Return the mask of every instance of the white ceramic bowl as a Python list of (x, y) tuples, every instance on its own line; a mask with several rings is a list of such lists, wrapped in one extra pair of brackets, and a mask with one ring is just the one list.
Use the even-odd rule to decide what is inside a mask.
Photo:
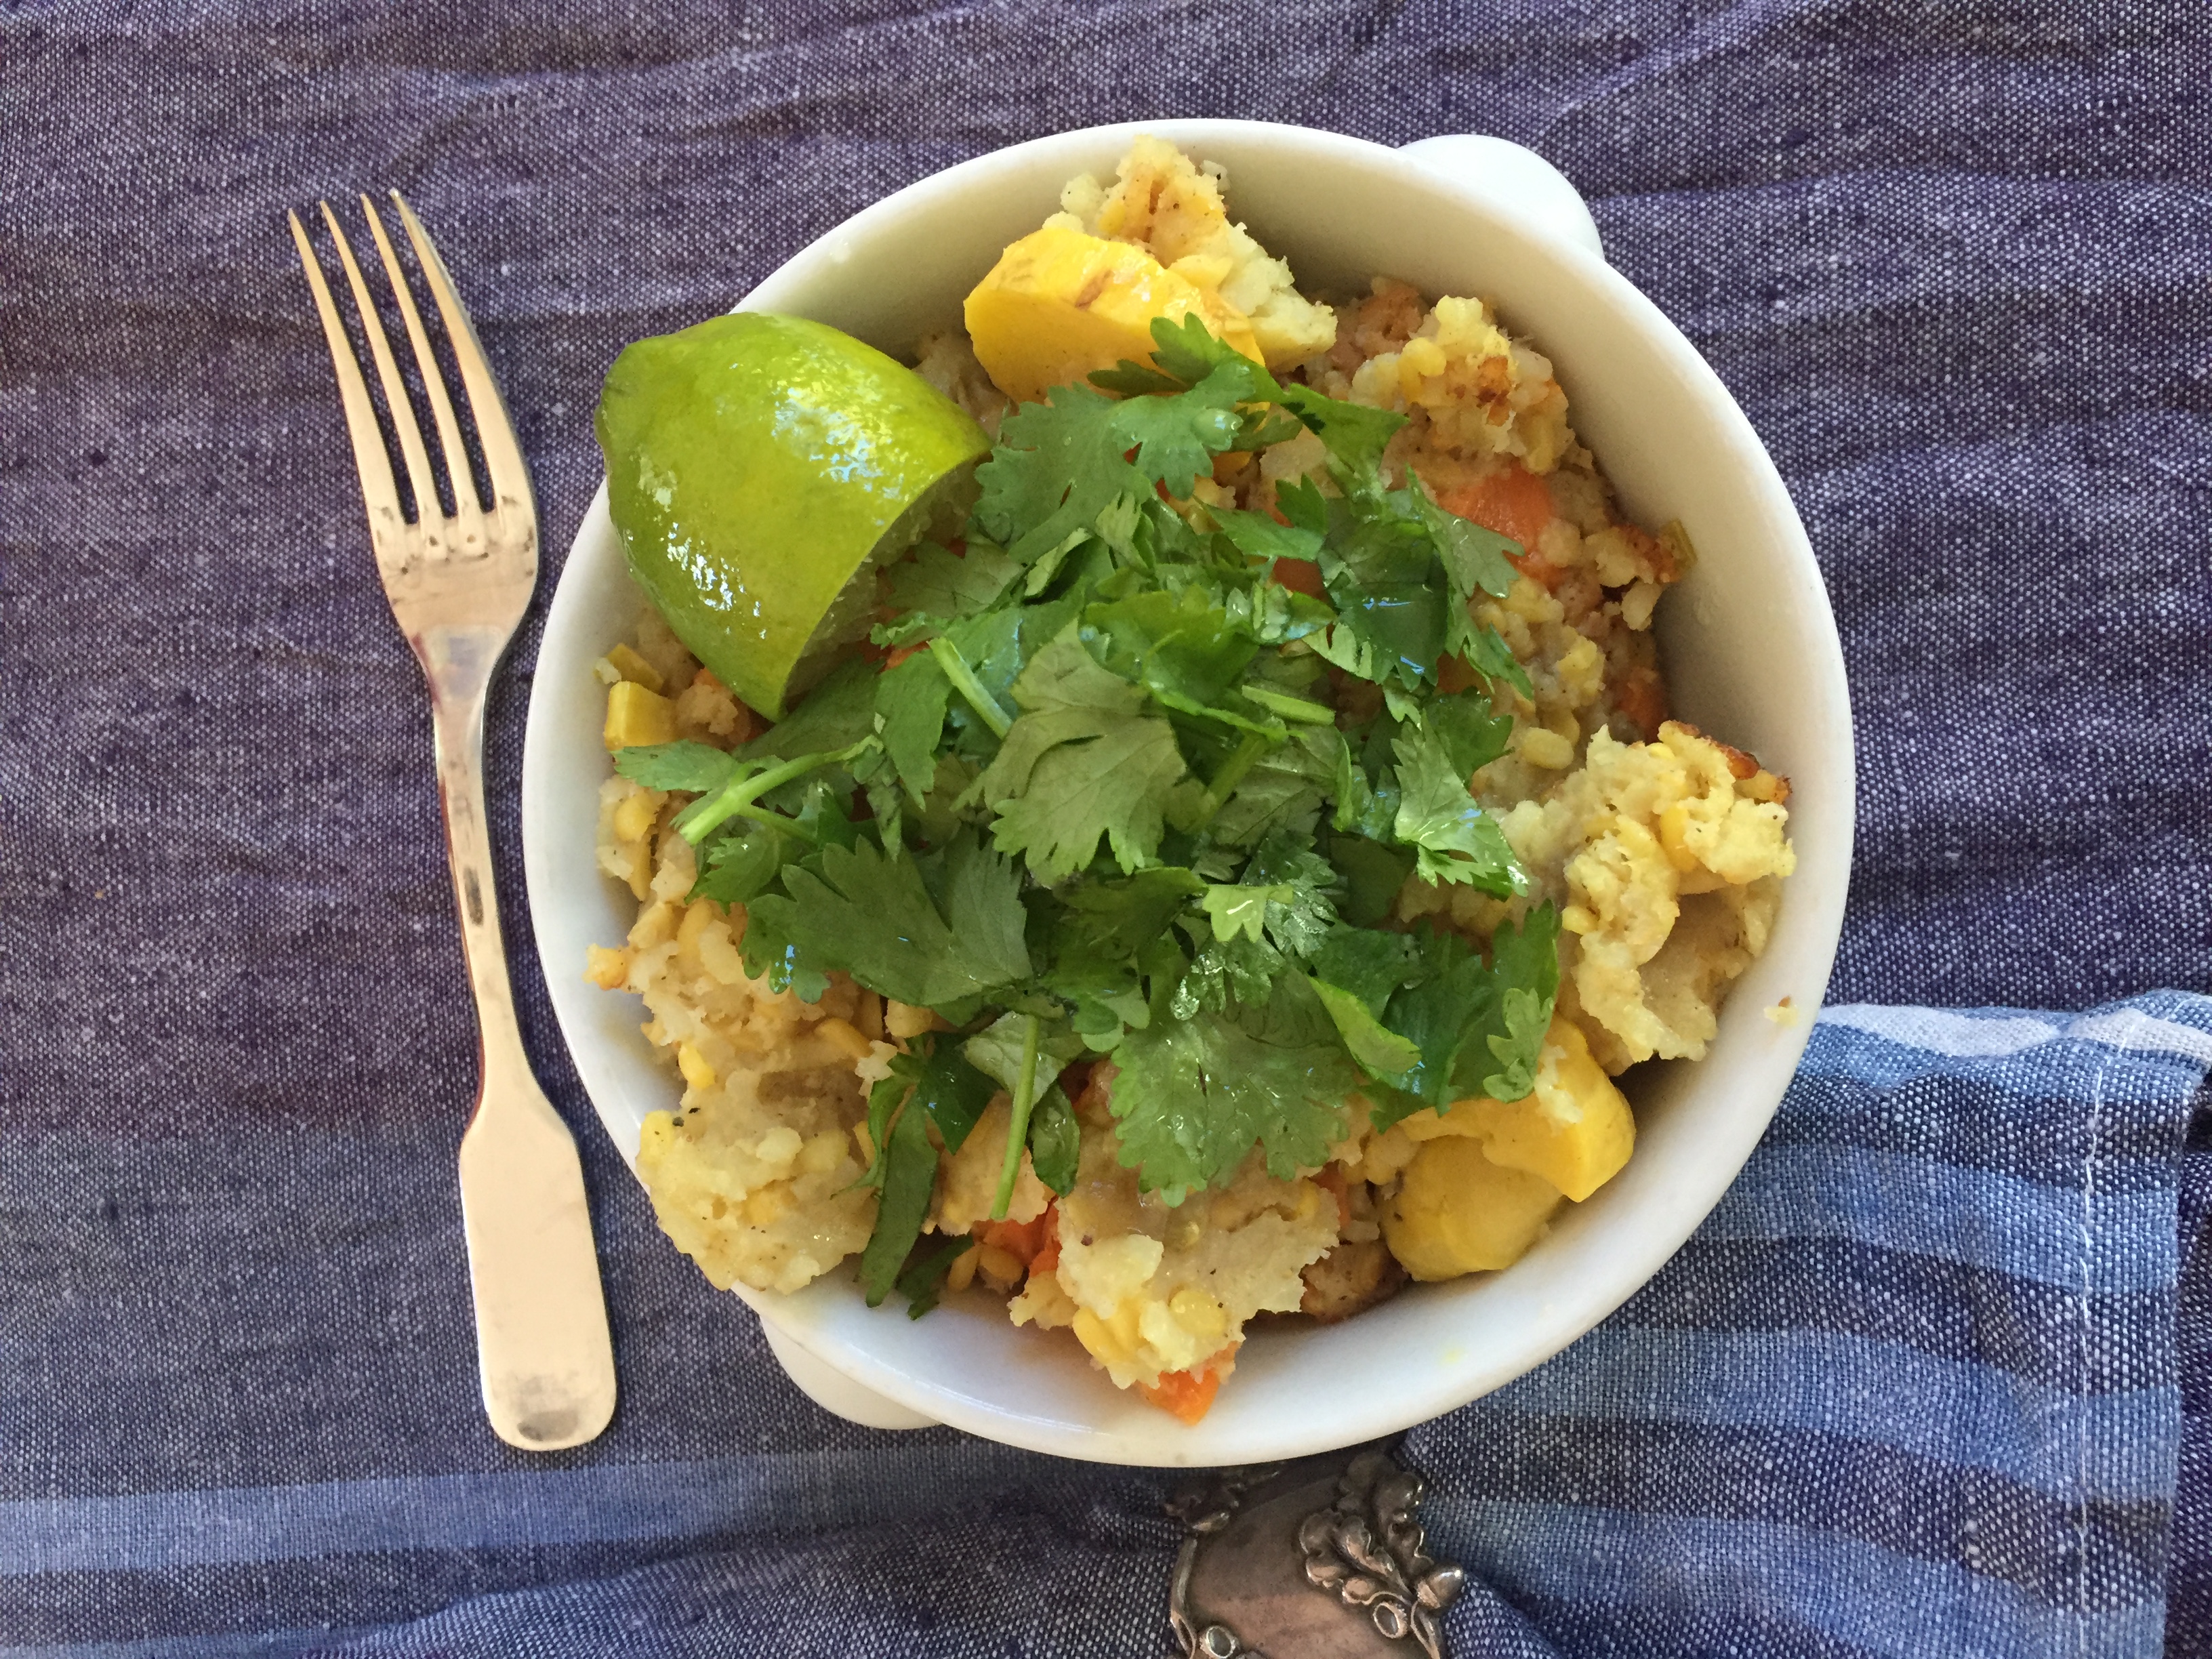
[[(957, 322), (961, 299), (1009, 241), (1038, 225), (1074, 173), (1109, 174), (1133, 136), (1150, 131), (1228, 167), (1232, 211), (1315, 292), (1345, 291), (1389, 273), (1433, 294), (1480, 294), (1555, 362), (1577, 428), (1639, 521), (1683, 520), (1701, 558), (1660, 611), (1659, 633), (1675, 708), (1793, 779), (1792, 831), (1799, 858), (1769, 951), (1735, 988), (1704, 1060), (1640, 1067), (1629, 1083), (1640, 1127), (1632, 1162), (1509, 1272), (1412, 1290), (1344, 1325), (1257, 1329), (1208, 1417), (1188, 1428), (1110, 1385), (1073, 1341), (1012, 1327), (990, 1299), (963, 1297), (919, 1322), (890, 1307), (870, 1311), (842, 1271), (789, 1297), (744, 1292), (799, 1384), (835, 1411), (884, 1427), (939, 1421), (999, 1441), (1073, 1457), (1140, 1465), (1219, 1465), (1309, 1455), (1395, 1431), (1459, 1406), (1520, 1376), (1574, 1340), (1644, 1284), (1708, 1213), (1762, 1134), (1795, 1069), (1830, 970), (1844, 900), (1852, 831), (1853, 763), (1847, 696), (1833, 618), (1803, 530), (1770, 459), (1719, 380), (1673, 325), (1602, 259), (1589, 216), (1564, 180), (1529, 153), (1492, 139), (1441, 138), (1398, 151), (1334, 134), (1251, 122), (1194, 120), (1090, 129), (1026, 143), (951, 167), (869, 208), (794, 255), (739, 305), (817, 318), (902, 356), (925, 331)], [(557, 1014), (584, 1084), (615, 1144), (634, 1156), (642, 1117), (676, 1101), (679, 1085), (640, 1036), (640, 1004), (581, 979), (586, 946), (619, 941), (635, 911), (626, 890), (598, 873), (592, 852), (596, 788), (609, 769), (599, 737), (604, 696), (588, 666), (631, 627), (638, 605), (600, 490), (562, 567), (538, 660), (524, 758), (524, 831), (531, 913)], [(1780, 1024), (1762, 1012), (1787, 997), (1797, 1018)]]

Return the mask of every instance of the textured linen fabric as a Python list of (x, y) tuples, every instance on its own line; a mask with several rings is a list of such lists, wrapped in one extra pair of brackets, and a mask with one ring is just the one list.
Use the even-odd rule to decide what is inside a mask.
[[(1793, 489), (1835, 599), (1859, 723), (1862, 831), (1836, 1000), (2080, 1010), (2154, 989), (2209, 990), (2205, 492), (2212, 487), (2212, 58), (2196, 5), (1750, 3), (965, 6), (364, 5), (0, 8), (0, 1643), (28, 1651), (1127, 1653), (1155, 1650), (1170, 1538), (1153, 1476), (1027, 1459), (939, 1432), (879, 1437), (824, 1418), (774, 1370), (750, 1317), (673, 1255), (589, 1115), (550, 1017), (524, 920), (514, 811), (522, 713), (543, 599), (598, 474), (587, 415), (620, 344), (714, 313), (818, 232), (895, 187), (999, 144), (1091, 121), (1199, 113), (1293, 120), (1390, 141), (1484, 130), (1534, 145), (1587, 193), (1613, 263), (1684, 327), (1738, 396)], [(1618, 1318), (1520, 1385), (1417, 1436), (1443, 1540), (1484, 1578), (1452, 1622), (1462, 1652), (2148, 1652), (2169, 1583), (2175, 1651), (2212, 1651), (2212, 1181), (2179, 1150), (2198, 1064), (2045, 1016), (1894, 1014), (1828, 1024), (1771, 1140), (1698, 1243)], [(416, 677), (374, 582), (327, 363), (281, 211), (389, 184), (409, 193), (454, 266), (536, 469), (549, 579), (492, 706), (489, 775), (519, 995), (539, 1070), (583, 1142), (625, 1389), (617, 1423), (592, 1447), (535, 1461), (502, 1449), (480, 1425), (451, 1167), (474, 1064)], [(2164, 994), (2133, 1012), (2202, 1030), (2203, 1005)]]

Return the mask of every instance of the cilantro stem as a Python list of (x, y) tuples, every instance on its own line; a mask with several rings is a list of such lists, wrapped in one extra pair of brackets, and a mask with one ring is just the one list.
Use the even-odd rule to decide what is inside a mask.
[(1218, 811), (1262, 753), (1273, 745), (1270, 739), (1257, 733), (1247, 733), (1205, 790), (1198, 828), (1210, 824)]
[(930, 641), (929, 649), (957, 690), (1000, 738), (1005, 738), (1013, 720), (982, 684), (954, 642), (940, 635)]
[[(841, 750), (819, 752), (795, 757), (759, 773), (734, 778), (713, 795), (700, 797), (678, 817), (676, 826), (687, 842), (696, 845), (732, 815), (761, 816), (750, 810), (760, 797), (821, 767), (853, 759), (876, 740), (869, 738)], [(772, 820), (781, 829), (789, 822)]]
[(793, 817), (756, 805), (750, 804), (735, 808), (734, 814), (763, 824), (813, 845), (820, 845), (820, 837)]
[(1026, 1139), (1028, 1126), (1037, 1092), (1036, 1086), (1041, 1042), (1041, 1019), (1034, 1014), (1025, 1016), (1022, 1059), (1012, 1104), (1012, 1115), (1006, 1153), (991, 1215), (993, 1221), (1006, 1218)]
[(1261, 706), (1287, 720), (1310, 725), (1332, 725), (1338, 715), (1333, 708), (1302, 698), (1275, 692), (1263, 688), (1247, 684), (1240, 688), (1245, 695)]

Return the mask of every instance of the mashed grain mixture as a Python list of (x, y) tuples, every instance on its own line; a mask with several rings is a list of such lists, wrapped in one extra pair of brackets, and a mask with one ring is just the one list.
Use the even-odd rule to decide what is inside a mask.
[[(1407, 417), (1383, 454), (1387, 478), (1419, 481), (1442, 508), (1518, 544), (1510, 590), (1473, 603), (1526, 679), (1488, 673), (1492, 709), (1511, 721), (1511, 740), (1469, 783), (1526, 871), (1530, 891), (1510, 896), (1407, 876), (1381, 926), (1447, 927), (1481, 949), (1545, 901), (1558, 907), (1559, 994), (1527, 1093), (1509, 1102), (1478, 1096), (1407, 1115), (1378, 1133), (1356, 1109), (1325, 1161), (1285, 1177), (1255, 1149), (1227, 1180), (1170, 1204), (1118, 1155), (1112, 1057), (1054, 1058), (1081, 1133), (1073, 1188), (1055, 1194), (1026, 1155), (1004, 1218), (990, 1220), (1009, 1104), (1002, 1091), (956, 1152), (943, 1152), (922, 1240), (965, 1238), (944, 1280), (945, 1293), (999, 1296), (1013, 1322), (1071, 1333), (1112, 1380), (1194, 1421), (1229, 1372), (1249, 1323), (1262, 1313), (1342, 1319), (1417, 1280), (1510, 1267), (1566, 1205), (1585, 1200), (1632, 1155), (1634, 1118), (1613, 1079), (1644, 1059), (1702, 1056), (1730, 985), (1764, 950), (1794, 858), (1786, 833), (1789, 785), (1747, 756), (1669, 717), (1651, 618), (1695, 555), (1679, 526), (1643, 526), (1622, 518), (1547, 358), (1473, 295), (1427, 296), (1386, 276), (1333, 305), (1298, 293), (1290, 270), (1227, 215), (1224, 172), (1140, 139), (1113, 181), (1073, 179), (1033, 258), (1151, 258), (1212, 331), (1292, 384)], [(591, 977), (642, 999), (646, 1033), (683, 1081), (679, 1105), (647, 1120), (637, 1163), (664, 1228), (716, 1285), (792, 1291), (864, 1249), (876, 1212), (867, 1097), (902, 1052), (945, 1022), (835, 975), (812, 1004), (745, 973), (744, 907), (693, 901), (694, 851), (671, 823), (686, 798), (611, 777), (599, 799), (599, 861), (640, 905), (627, 940), (592, 953)], [(648, 611), (632, 641), (601, 663), (633, 744), (690, 739), (728, 750), (763, 727)], [(1309, 429), (1253, 452), (1224, 453), (1194, 485), (1185, 512), (1269, 511), (1293, 480), (1333, 488), (1322, 440)], [(992, 432), (1032, 387), (994, 381), (986, 343), (949, 331), (924, 342), (919, 370)], [(1320, 684), (1345, 729), (1374, 719), (1384, 698), (1377, 685), (1332, 667)], [(1442, 690), (1485, 683), (1447, 657)]]

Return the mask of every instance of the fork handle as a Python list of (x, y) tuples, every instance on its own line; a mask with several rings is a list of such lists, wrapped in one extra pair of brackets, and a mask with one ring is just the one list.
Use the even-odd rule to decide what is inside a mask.
[(500, 1438), (524, 1449), (554, 1450), (592, 1439), (611, 1419), (617, 1394), (611, 1340), (576, 1144), (532, 1074), (514, 1012), (498, 916), (483, 786), (483, 729), (489, 678), (505, 640), (489, 633), (451, 629), (414, 641), (431, 685), (436, 759), (464, 949), (479, 1023), (481, 1074), (477, 1103), (460, 1145), (459, 1176), (485, 1411)]
[(500, 923), (483, 783), (483, 727), (489, 677), (501, 643), (488, 633), (441, 629), (415, 643), (432, 691), (434, 739), (451, 872), (454, 883), (464, 953), (477, 1010), (484, 1066), (511, 1066), (529, 1070), (514, 1005)]

